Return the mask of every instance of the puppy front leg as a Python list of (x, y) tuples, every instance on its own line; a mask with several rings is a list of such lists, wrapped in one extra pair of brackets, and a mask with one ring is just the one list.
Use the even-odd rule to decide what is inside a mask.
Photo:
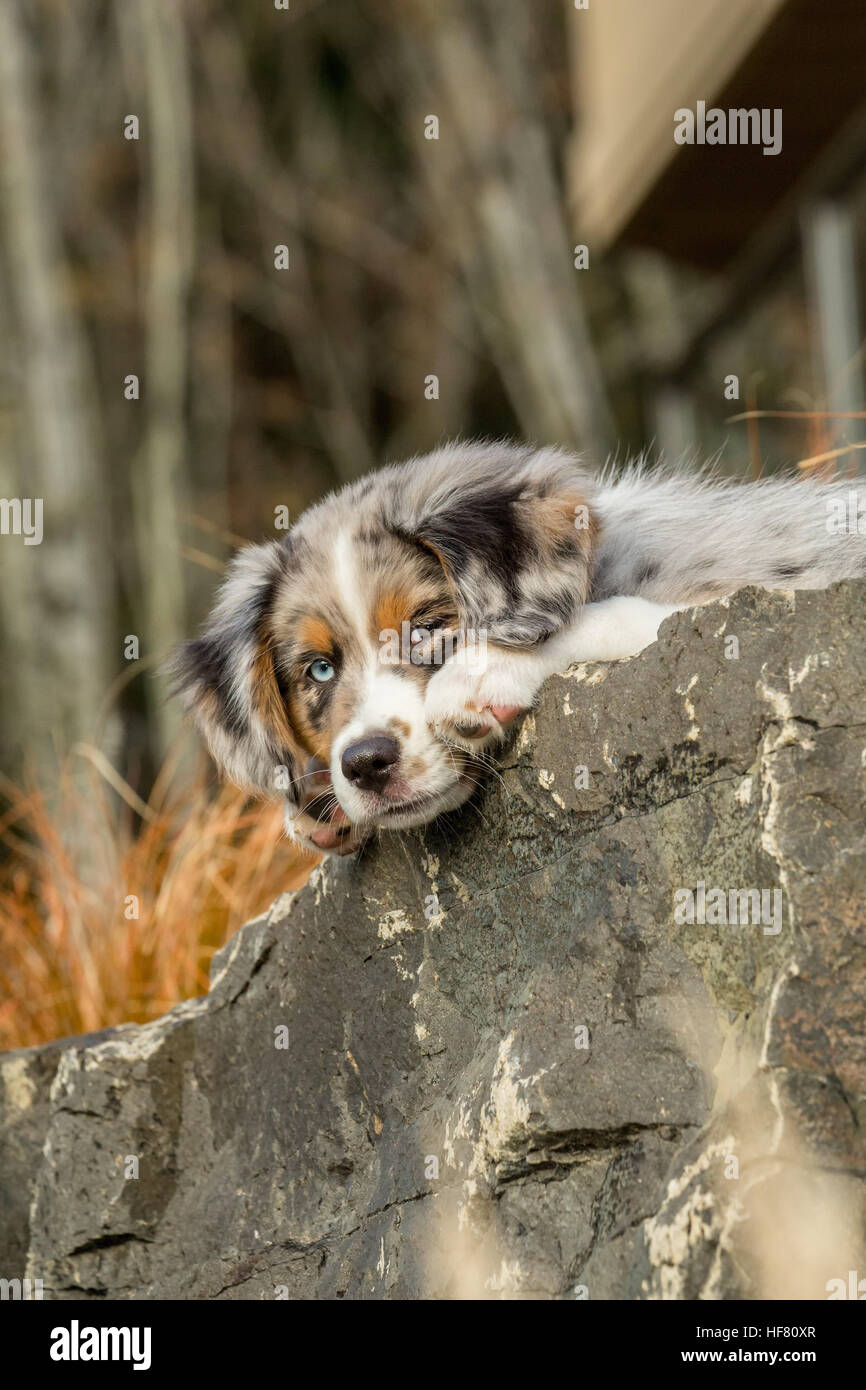
[(483, 649), (458, 650), (430, 679), (425, 698), (425, 721), (438, 737), (475, 752), (504, 740), (508, 724), (534, 702), (545, 680), (579, 662), (619, 660), (635, 655), (655, 640), (661, 620), (679, 609), (674, 605), (662, 605), (637, 597), (620, 596), (584, 606), (574, 623), (533, 648), (507, 648), (489, 644)]
[(585, 605), (573, 624), (551, 637), (546, 645), (552, 665), (551, 674), (566, 670), (569, 666), (583, 662), (619, 660), (636, 655), (656, 639), (661, 621), (686, 606), (655, 603), (637, 596), (617, 596), (602, 601)]
[(547, 643), (528, 649), (503, 647), (488, 643), (484, 647), (456, 651), (430, 679), (425, 696), (424, 715), (426, 724), (439, 739), (476, 752), (505, 739), (507, 727), (520, 712), (532, 705), (543, 682), (556, 668), (551, 666)]

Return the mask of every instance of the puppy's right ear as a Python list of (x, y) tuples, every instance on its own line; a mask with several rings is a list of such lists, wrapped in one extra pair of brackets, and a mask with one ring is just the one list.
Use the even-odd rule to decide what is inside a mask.
[(271, 621), (275, 592), (288, 567), (290, 552), (282, 541), (247, 547), (233, 559), (214, 608), (202, 634), (179, 648), (169, 664), (174, 693), (179, 695), (203, 735), (217, 764), (237, 786), (271, 796), (286, 796), (298, 803), (304, 754), (290, 721), (288, 695), (276, 661)]

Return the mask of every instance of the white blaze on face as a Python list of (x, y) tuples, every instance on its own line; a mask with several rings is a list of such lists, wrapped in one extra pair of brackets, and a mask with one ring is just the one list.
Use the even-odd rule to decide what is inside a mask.
[(367, 585), (359, 572), (358, 555), (353, 536), (348, 530), (340, 530), (337, 535), (334, 552), (334, 578), (343, 614), (358, 644), (362, 646), (368, 642), (368, 624), (369, 616), (366, 603)]
[[(424, 719), (424, 687), (418, 680), (398, 674), (392, 665), (382, 660), (383, 644), (370, 631), (369, 586), (358, 562), (359, 558), (351, 533), (340, 532), (334, 548), (334, 575), (344, 617), (351, 629), (356, 651), (364, 652), (364, 667), (355, 710), (349, 721), (333, 740), (331, 756), (331, 774), (335, 793), (352, 822), (370, 821), (372, 795), (352, 787), (341, 771), (342, 754), (352, 744), (375, 734), (390, 734), (401, 746), (401, 761), (394, 780), (393, 800), (401, 801), (442, 792), (454, 786), (455, 773), (446, 749), (434, 738)], [(411, 779), (405, 774), (408, 767), (417, 769)], [(408, 726), (408, 736), (400, 725)]]
[[(370, 793), (359, 792), (348, 783), (341, 770), (342, 753), (352, 744), (375, 734), (391, 734), (401, 747), (401, 763), (394, 777), (393, 799), (401, 801), (434, 790), (426, 775), (408, 780), (405, 774), (406, 767), (420, 757), (426, 770), (430, 766), (433, 741), (424, 721), (423, 690), (415, 681), (400, 676), (378, 660), (378, 651), (371, 652), (370, 663), (365, 672), (364, 684), (355, 716), (335, 740), (332, 753), (332, 777), (337, 796), (352, 820), (369, 814)], [(395, 721), (410, 728), (408, 737)]]

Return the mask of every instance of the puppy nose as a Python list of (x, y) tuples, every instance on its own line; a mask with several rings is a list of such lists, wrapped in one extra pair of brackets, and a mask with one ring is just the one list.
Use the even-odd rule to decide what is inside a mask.
[(359, 789), (378, 793), (382, 792), (399, 760), (401, 750), (395, 738), (385, 735), (372, 735), (347, 746), (341, 757), (341, 768), (344, 775), (351, 784)]

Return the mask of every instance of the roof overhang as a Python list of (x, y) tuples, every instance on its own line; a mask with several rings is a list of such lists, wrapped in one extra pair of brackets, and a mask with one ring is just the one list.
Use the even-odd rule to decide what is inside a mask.
[[(571, 164), (571, 191), (576, 235), (603, 249), (618, 244), (649, 246), (712, 271), (724, 268), (789, 193), (866, 98), (866, 4), (861, 0), (620, 0), (607, 0), (571, 15), (579, 106), (579, 130)], [(677, 144), (675, 112), (683, 107), (696, 111), (699, 102), (723, 110), (782, 110), (782, 146), (779, 154), (764, 154), (756, 144)]]

